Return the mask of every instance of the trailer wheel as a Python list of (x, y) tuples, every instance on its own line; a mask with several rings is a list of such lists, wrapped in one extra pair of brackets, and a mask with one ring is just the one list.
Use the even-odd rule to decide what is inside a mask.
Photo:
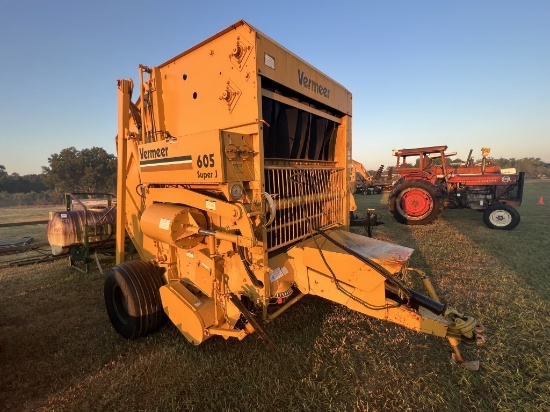
[(504, 230), (512, 230), (520, 223), (520, 213), (514, 208), (502, 203), (494, 203), (485, 209), (483, 213), (483, 219), (485, 224), (491, 229)]
[(153, 264), (137, 260), (122, 263), (107, 272), (104, 287), (104, 299), (109, 318), (115, 330), (126, 339), (136, 339), (154, 331), (163, 324), (166, 318), (161, 301), (159, 289), (162, 285), (162, 278)]
[(434, 185), (429, 182), (421, 180), (407, 180), (395, 185), (389, 197), (388, 202), (389, 209), (398, 222), (409, 225), (423, 225), (431, 223), (437, 219), (443, 210), (443, 196), (440, 190)]

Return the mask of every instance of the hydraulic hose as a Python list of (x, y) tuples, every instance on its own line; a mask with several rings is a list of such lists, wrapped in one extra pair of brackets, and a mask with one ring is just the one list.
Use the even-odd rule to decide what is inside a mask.
[(253, 285), (259, 288), (263, 288), (264, 286), (263, 282), (259, 280), (251, 269), (248, 262), (245, 257), (244, 252), (244, 247), (240, 246), (238, 246), (238, 252), (241, 259), (245, 268), (245, 270)]
[(339, 247), (346, 252), (352, 255), (358, 259), (372, 268), (380, 274), (389, 282), (398, 288), (409, 300), (413, 298), (408, 288), (403, 285), (389, 272), (385, 268), (368, 258), (360, 254), (349, 248), (345, 245), (337, 241), (323, 231), (323, 230), (317, 229), (315, 230), (332, 243)]
[(448, 305), (434, 300), (420, 293), (410, 289), (408, 290), (411, 295), (411, 299), (410, 306), (418, 310), (418, 306), (422, 306), (429, 310), (435, 314), (440, 315), (444, 313)]
[(417, 310), (420, 305), (437, 315), (441, 314), (446, 310), (447, 305), (432, 299), (431, 298), (413, 290), (407, 288), (400, 282), (389, 272), (385, 268), (368, 258), (356, 252), (345, 245), (337, 241), (321, 230), (317, 228), (317, 232), (319, 233), (328, 240), (343, 250), (357, 258), (378, 272), (392, 285), (404, 294), (407, 298), (411, 307)]

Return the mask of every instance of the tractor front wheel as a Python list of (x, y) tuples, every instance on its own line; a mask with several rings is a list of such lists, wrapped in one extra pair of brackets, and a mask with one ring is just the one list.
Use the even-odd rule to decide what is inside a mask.
[(417, 180), (402, 181), (394, 187), (389, 197), (388, 202), (389, 209), (398, 222), (409, 225), (424, 225), (434, 222), (442, 212), (443, 208), (443, 196), (440, 190), (434, 185), (427, 181)]
[(502, 203), (494, 203), (485, 209), (483, 213), (483, 219), (485, 224), (491, 229), (504, 230), (512, 230), (520, 223), (520, 213), (514, 208)]

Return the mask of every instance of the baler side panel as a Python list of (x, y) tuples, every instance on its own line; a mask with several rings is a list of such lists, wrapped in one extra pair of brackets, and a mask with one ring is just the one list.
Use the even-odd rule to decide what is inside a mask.
[[(239, 26), (234, 30), (212, 39), (212, 41), (185, 54), (160, 68), (160, 75), (162, 79), (162, 97), (164, 108), (165, 126), (172, 136), (180, 137), (197, 133), (207, 130), (237, 128), (240, 132), (258, 133), (258, 117), (259, 105), (256, 94), (257, 83), (255, 69), (255, 33), (245, 26)], [(239, 43), (247, 59), (236, 65), (233, 54)], [(254, 125), (244, 132), (238, 126)]]

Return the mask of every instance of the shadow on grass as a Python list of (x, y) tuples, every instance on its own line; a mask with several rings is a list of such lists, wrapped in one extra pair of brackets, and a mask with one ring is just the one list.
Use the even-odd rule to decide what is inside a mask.
[[(265, 328), (282, 354), (278, 359), (255, 334), (241, 341), (213, 337), (199, 346), (193, 346), (169, 323), (152, 335), (135, 341), (126, 341), (114, 332), (105, 313), (103, 298), (103, 277), (95, 271), (87, 275), (70, 270), (64, 261), (0, 273), (0, 330), (2, 373), (0, 377), (0, 409), (28, 411), (43, 410), (149, 410), (262, 411), (269, 409), (301, 411), (406, 410), (435, 410), (439, 411), (540, 410), (549, 399), (550, 389), (543, 379), (547, 377), (548, 365), (543, 351), (548, 325), (539, 317), (547, 315), (548, 305), (526, 301), (526, 291), (520, 287), (511, 290), (507, 281), (514, 278), (511, 271), (501, 267), (486, 267), (496, 260), (470, 240), (470, 227), (446, 210), (442, 219), (429, 227), (406, 227), (395, 222), (384, 207), (384, 197), (365, 196), (383, 216), (384, 225), (374, 229), (374, 237), (416, 249), (410, 265), (426, 270), (434, 280), (442, 299), (458, 309), (473, 313), (490, 326), (487, 348), (467, 350), (466, 356), (481, 359), (483, 369), (475, 373), (456, 368), (448, 362), (449, 348), (445, 340), (411, 331), (402, 327), (367, 317), (317, 297), (307, 296)], [(468, 210), (471, 227), (481, 227), (479, 215)]]
[[(543, 210), (537, 202), (540, 195), (527, 185), (523, 205), (520, 209), (522, 221), (514, 231), (501, 231), (488, 229), (483, 222), (481, 213), (470, 209), (445, 210), (441, 218), (432, 225), (422, 226), (399, 226), (385, 208), (380, 212), (386, 224), (377, 229), (377, 236), (415, 249), (410, 265), (427, 271), (435, 281), (437, 290), (442, 300), (459, 310), (472, 314), (487, 327), (487, 345), (479, 350), (482, 368), (477, 376), (465, 379), (470, 389), (461, 390), (461, 396), (474, 393), (482, 394), (484, 407), (491, 409), (498, 404), (500, 410), (513, 410), (513, 406), (528, 402), (530, 406), (523, 405), (522, 409), (540, 410), (538, 405), (548, 404), (548, 397), (542, 396), (533, 388), (537, 385), (548, 386), (545, 381), (549, 368), (541, 349), (545, 344), (542, 331), (547, 331), (550, 326), (550, 309), (548, 303), (550, 281), (547, 276), (549, 229), (539, 223), (548, 221), (548, 210)], [(506, 407), (498, 400), (507, 397)]]
[(443, 219), (451, 227), (474, 243), (478, 250), (494, 260), (487, 265), (498, 265), (502, 270), (512, 272), (521, 284), (530, 287), (534, 296), (538, 296), (546, 301), (550, 301), (550, 292), (548, 276), (548, 252), (550, 248), (550, 226), (546, 223), (550, 221), (550, 208), (546, 205), (539, 205), (539, 199), (544, 193), (548, 193), (550, 199), (550, 181), (548, 182), (532, 182), (525, 184), (523, 204), (517, 208), (521, 216), (521, 222), (514, 230), (506, 231), (489, 229), (483, 222), (482, 213), (467, 209), (444, 211)]

